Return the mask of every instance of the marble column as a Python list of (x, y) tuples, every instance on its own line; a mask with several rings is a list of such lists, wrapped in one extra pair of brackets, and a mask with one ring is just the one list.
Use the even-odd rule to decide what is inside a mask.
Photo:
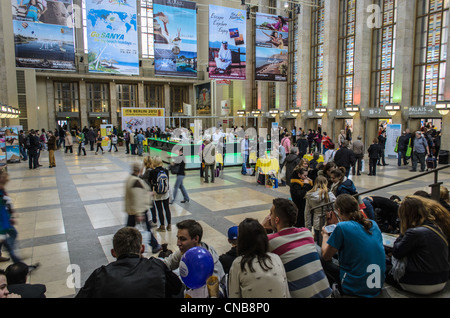
[(90, 124), (89, 125), (88, 113), (90, 110), (87, 106), (87, 93), (86, 82), (82, 79), (79, 83), (79, 112), (80, 116), (81, 128), (84, 128), (85, 126), (89, 128)]
[[(299, 58), (297, 62), (297, 105), (302, 109), (302, 113), (312, 108), (310, 94), (311, 82), (310, 84), (311, 76), (312, 61), (311, 50), (312, 41), (311, 26), (311, 15), (312, 10), (310, 6), (302, 6), (301, 14), (299, 15), (298, 26), (299, 37), (298, 50), (299, 50), (298, 54)], [(297, 127), (306, 128), (306, 119), (304, 115), (299, 115), (297, 122)]]
[(110, 102), (111, 123), (113, 125), (121, 127), (121, 123), (118, 123), (118, 116), (117, 109), (118, 111), (117, 98), (117, 93), (116, 88), (117, 90), (116, 84), (113, 80), (112, 82), (109, 82)]

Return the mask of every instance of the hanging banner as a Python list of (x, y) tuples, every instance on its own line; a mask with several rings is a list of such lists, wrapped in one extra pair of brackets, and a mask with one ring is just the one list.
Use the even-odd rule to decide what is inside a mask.
[(246, 75), (246, 11), (242, 10), (211, 5), (209, 7), (209, 77), (212, 79), (225, 79), (246, 80)]
[(203, 84), (197, 85), (195, 86), (196, 92), (197, 115), (211, 115), (211, 83), (207, 83)]
[(255, 80), (278, 81), (287, 81), (288, 59), (288, 19), (285, 17), (273, 15), (257, 13), (256, 16), (256, 33), (255, 50), (256, 60), (255, 62), (256, 74)]
[(75, 56), (74, 22), (73, 21), (73, 4), (72, 0), (11, 0), (13, 25), (16, 57), (16, 67), (55, 70), (72, 71), (76, 71)]
[(165, 109), (161, 108), (122, 108), (122, 130), (133, 131), (142, 129), (144, 132), (148, 128), (152, 128), (153, 126), (158, 127), (163, 131), (165, 131)]
[(171, 0), (154, 0), (153, 3), (155, 63), (155, 74), (165, 76), (197, 77), (197, 20), (196, 3), (192, 2), (179, 0), (175, 1)]
[(137, 1), (115, 0), (104, 1), (92, 0), (86, 0), (87, 28), (87, 32), (89, 72), (104, 73), (124, 75), (139, 75), (139, 54), (137, 24)]

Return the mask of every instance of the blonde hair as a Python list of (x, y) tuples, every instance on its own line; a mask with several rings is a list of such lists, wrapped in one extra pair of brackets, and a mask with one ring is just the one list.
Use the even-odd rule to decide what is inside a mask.
[(144, 166), (146, 169), (150, 169), (153, 168), (153, 159), (149, 156), (148, 156), (144, 158), (143, 162)]
[(318, 176), (315, 181), (314, 184), (313, 189), (308, 192), (309, 193), (313, 193), (317, 191), (319, 191), (319, 196), (320, 200), (324, 200), (328, 202), (329, 200), (328, 180), (326, 178), (322, 176)]
[(162, 157), (157, 156), (152, 159), (153, 164), (153, 168), (155, 168), (163, 166), (163, 162), (161, 158)]
[(450, 200), (449, 195), (449, 191), (446, 187), (442, 186), (440, 188), (440, 199), (443, 200), (448, 203)]
[(430, 214), (434, 219), (435, 224), (441, 228), (441, 229), (448, 238), (450, 238), (450, 212), (436, 200), (426, 198), (422, 198), (423, 203), (426, 210), (428, 210)]

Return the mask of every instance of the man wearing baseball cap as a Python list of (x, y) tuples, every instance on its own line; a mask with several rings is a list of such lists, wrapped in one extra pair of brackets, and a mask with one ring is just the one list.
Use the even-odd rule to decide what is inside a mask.
[(228, 229), (228, 241), (231, 245), (232, 246), (230, 250), (224, 254), (222, 254), (219, 258), (220, 262), (221, 262), (225, 272), (225, 274), (228, 274), (231, 266), (234, 260), (237, 256), (237, 246), (238, 230), (238, 226), (234, 226)]

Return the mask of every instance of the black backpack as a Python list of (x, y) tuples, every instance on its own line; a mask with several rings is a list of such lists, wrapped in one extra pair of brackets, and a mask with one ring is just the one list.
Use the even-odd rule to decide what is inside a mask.
[(25, 149), (30, 149), (31, 147), (31, 138), (28, 134), (25, 139), (24, 144)]

